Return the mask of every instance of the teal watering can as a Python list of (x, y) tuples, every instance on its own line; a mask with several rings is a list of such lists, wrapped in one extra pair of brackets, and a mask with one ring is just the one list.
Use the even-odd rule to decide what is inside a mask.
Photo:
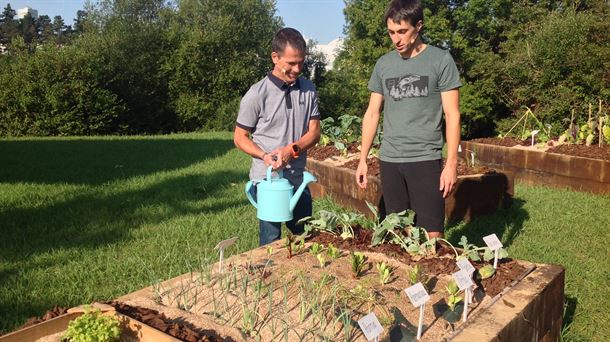
[[(260, 180), (250, 181), (246, 183), (245, 190), (247, 197), (257, 210), (257, 218), (264, 221), (275, 222), (286, 222), (293, 219), (293, 211), (301, 195), (308, 183), (316, 181), (316, 179), (310, 172), (303, 171), (303, 182), (293, 195), (293, 187), (287, 179), (283, 178), (283, 173), (280, 169), (278, 178), (272, 178), (272, 168), (270, 165), (267, 170), (267, 175), (266, 180)], [(258, 183), (257, 188), (257, 201), (255, 201), (249, 192), (255, 181)]]

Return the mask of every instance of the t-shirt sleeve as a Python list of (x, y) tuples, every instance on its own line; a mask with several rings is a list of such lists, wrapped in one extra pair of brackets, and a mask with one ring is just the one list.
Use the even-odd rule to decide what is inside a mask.
[(462, 85), (461, 80), (460, 82), (459, 72), (455, 63), (452, 57), (449, 53), (446, 53), (443, 58), (440, 66), (439, 89), (442, 92), (461, 87)]
[(260, 107), (260, 103), (252, 90), (249, 90), (243, 97), (240, 102), (239, 110), (236, 125), (239, 127), (248, 131), (253, 132), (257, 124), (260, 117), (261, 108)]
[(311, 106), (311, 110), (310, 117), (309, 115), (310, 120), (319, 120), (321, 119), (321, 115), (319, 111), (319, 101), (317, 93), (315, 90), (311, 99), (312, 103)]
[(381, 94), (383, 94), (383, 82), (380, 73), (380, 60), (378, 60), (375, 65), (373, 72), (368, 83), (368, 87), (369, 91)]

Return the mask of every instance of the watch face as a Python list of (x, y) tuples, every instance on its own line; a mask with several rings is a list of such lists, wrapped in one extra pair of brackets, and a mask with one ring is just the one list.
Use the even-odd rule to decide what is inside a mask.
[(294, 145), (293, 143), (292, 148), (295, 153), (299, 152), (299, 148), (295, 143)]

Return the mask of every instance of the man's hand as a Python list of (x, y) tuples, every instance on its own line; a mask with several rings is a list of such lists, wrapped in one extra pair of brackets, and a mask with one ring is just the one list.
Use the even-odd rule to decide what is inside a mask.
[(365, 159), (364, 161), (361, 160), (356, 171), (356, 181), (359, 187), (363, 189), (366, 189), (368, 182), (368, 166)]
[(272, 157), (276, 157), (275, 158), (272, 164), (271, 164), (275, 170), (278, 170), (284, 168), (292, 159), (292, 149), (290, 145), (283, 147), (275, 150), (270, 153)]
[(440, 186), (439, 191), (443, 191), (443, 198), (447, 198), (447, 197), (453, 190), (457, 181), (457, 163), (453, 163), (447, 162), (441, 174), (440, 179)]

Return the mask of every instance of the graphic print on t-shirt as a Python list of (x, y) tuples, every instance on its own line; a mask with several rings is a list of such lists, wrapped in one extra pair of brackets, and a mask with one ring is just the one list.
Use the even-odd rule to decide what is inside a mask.
[(409, 74), (396, 78), (390, 78), (386, 79), (385, 83), (390, 95), (395, 101), (399, 101), (405, 98), (422, 97), (428, 97), (428, 76), (422, 76), (414, 74)]

